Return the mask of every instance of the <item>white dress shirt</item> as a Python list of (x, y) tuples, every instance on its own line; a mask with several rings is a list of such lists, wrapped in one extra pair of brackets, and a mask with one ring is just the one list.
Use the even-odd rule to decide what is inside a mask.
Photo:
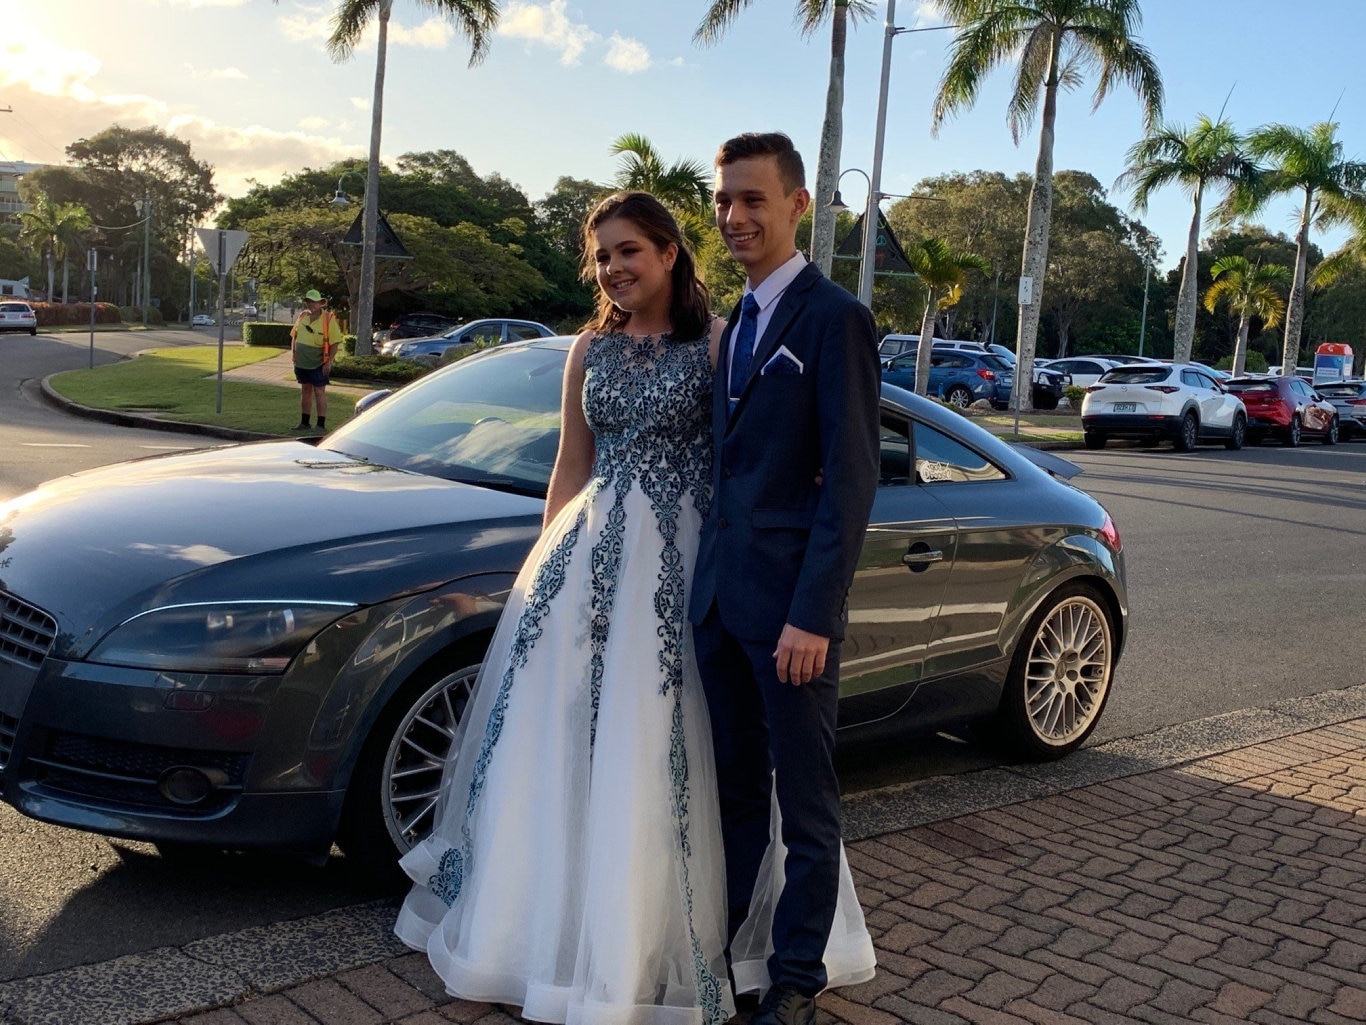
[[(786, 290), (809, 262), (801, 252), (796, 252), (789, 260), (775, 270), (756, 288), (751, 288), (747, 279), (745, 294), (753, 294), (759, 307), (756, 323), (755, 352), (757, 350), (779, 300)], [(727, 380), (729, 380), (734, 351), (734, 345), (728, 355)]]

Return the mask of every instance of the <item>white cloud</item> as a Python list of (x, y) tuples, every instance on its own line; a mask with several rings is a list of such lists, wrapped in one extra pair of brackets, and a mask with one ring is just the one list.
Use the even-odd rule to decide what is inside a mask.
[(234, 66), (223, 68), (201, 68), (189, 63), (183, 65), (194, 80), (245, 80), (249, 77), (238, 68)]
[(601, 40), (601, 36), (586, 25), (571, 22), (566, 12), (567, 0), (551, 0), (546, 5), (513, 0), (502, 13), (497, 30), (500, 35), (541, 43), (560, 52), (560, 63), (571, 66), (578, 64), (586, 47)]
[(331, 34), (330, 19), (332, 10), (325, 5), (300, 5), (295, 11), (279, 16), (277, 23), (285, 37), (291, 41), (302, 42), (324, 40)]
[(316, 115), (310, 115), (300, 119), (297, 123), (300, 128), (308, 131), (315, 132), (325, 128), (328, 124), (327, 119)]
[[(387, 39), (393, 45), (404, 45), (432, 49), (444, 49), (454, 36), (454, 28), (442, 18), (433, 17), (428, 19), (415, 28), (407, 28), (391, 20)], [(376, 30), (371, 27), (365, 35), (373, 41)]]
[(610, 67), (626, 73), (639, 73), (649, 69), (652, 62), (648, 49), (637, 40), (623, 37), (614, 33), (609, 41), (610, 45), (605, 60)]
[[(280, 15), (277, 22), (286, 38), (298, 42), (321, 41), (330, 37), (333, 29), (332, 18), (334, 11), (330, 6), (305, 4), (297, 7), (292, 13)], [(393, 17), (390, 21), (387, 36), (389, 45), (416, 47), (430, 49), (444, 49), (454, 36), (454, 28), (442, 18), (432, 17), (413, 28), (406, 26)], [(373, 51), (377, 44), (377, 22), (372, 19), (366, 26), (356, 46), (357, 51)]]
[(353, 96), (349, 98), (353, 108), (359, 111), (369, 111), (371, 104), (370, 98), (362, 96)]
[(915, 7), (912, 23), (913, 27), (924, 28), (948, 24), (947, 20), (940, 11), (936, 3), (931, 0), (923, 0)]

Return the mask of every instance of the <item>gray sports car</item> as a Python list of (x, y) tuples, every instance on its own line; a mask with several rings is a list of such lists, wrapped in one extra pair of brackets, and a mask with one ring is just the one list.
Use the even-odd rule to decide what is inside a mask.
[[(554, 338), (494, 349), (450, 366), (389, 396), (315, 445), (292, 439), (143, 459), (58, 479), (0, 507), (0, 796), (27, 815), (68, 826), (169, 845), (275, 848), (324, 858), (335, 838), (353, 859), (381, 870), (430, 829), (442, 762), (505, 595), (539, 530), (542, 499), (557, 447), (561, 379), (570, 339)], [(968, 719), (995, 717), (1026, 756), (1055, 758), (1082, 744), (1102, 713), (1125, 638), (1127, 606), (1120, 538), (1103, 507), (1061, 479), (1080, 471), (1060, 458), (1004, 444), (955, 413), (889, 385), (882, 393), (882, 479), (850, 603), (842, 670), (841, 727), (847, 729), (895, 716), (909, 730), (931, 730)]]

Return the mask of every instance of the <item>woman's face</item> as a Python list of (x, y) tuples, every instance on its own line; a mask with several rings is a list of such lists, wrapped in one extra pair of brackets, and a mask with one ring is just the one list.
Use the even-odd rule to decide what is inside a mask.
[(632, 220), (622, 217), (614, 217), (598, 225), (592, 235), (599, 287), (615, 305), (628, 312), (667, 310), (671, 299), (671, 271), (677, 256), (677, 247), (672, 243), (661, 250)]

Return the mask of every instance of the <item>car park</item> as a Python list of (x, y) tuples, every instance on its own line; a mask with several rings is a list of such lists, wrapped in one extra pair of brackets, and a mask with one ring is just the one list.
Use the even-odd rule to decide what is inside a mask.
[(460, 325), (461, 321), (456, 318), (425, 311), (402, 314), (385, 330), (377, 334), (376, 340), (382, 343), (395, 343), (406, 338), (425, 338), (444, 334)]
[[(296, 438), (159, 456), (67, 476), (0, 506), (5, 568), (0, 589), (0, 797), (27, 815), (61, 825), (161, 844), (276, 849), (324, 859), (335, 838), (355, 861), (382, 871), (430, 829), (445, 757), (506, 595), (541, 528), (543, 498), (558, 444), (561, 388), (571, 337), (489, 349), (395, 391), (314, 445)], [(880, 482), (853, 586), (842, 663), (841, 729), (892, 720), (918, 732), (991, 718), (1017, 749), (1034, 758), (1060, 757), (1086, 740), (1103, 711), (1128, 631), (1125, 569), (1119, 533), (1103, 506), (1065, 481), (1079, 468), (1051, 453), (1009, 446), (956, 413), (886, 384), (881, 399)]]
[(1321, 384), (1315, 390), (1336, 409), (1339, 422), (1339, 435), (1342, 440), (1347, 440), (1359, 434), (1366, 435), (1366, 380), (1348, 380)]
[[(1073, 385), (1085, 388), (1095, 383), (1104, 373), (1120, 364), (1112, 360), (1100, 357), (1068, 357), (1060, 359), (1050, 360), (1042, 363), (1046, 369), (1067, 375)], [(1037, 367), (1040, 361), (1036, 361)]]
[[(1015, 360), (1014, 353), (1006, 347), (995, 344), (985, 344), (973, 341), (936, 339), (932, 342), (933, 352), (951, 351), (994, 356), (1006, 364), (1012, 381), (1002, 393), (998, 387), (996, 396), (990, 400), (999, 408), (1008, 408), (1010, 401), (1010, 389), (1013, 382)], [(1059, 405), (1068, 381), (1064, 375), (1053, 372), (1036, 364), (1034, 371), (1033, 406), (1042, 409), (1054, 409)], [(905, 335), (889, 334), (883, 338), (879, 346), (879, 355), (885, 369), (896, 356), (916, 352), (920, 335)]]
[[(1014, 371), (1004, 362), (991, 354), (936, 348), (932, 350), (929, 382), (926, 393), (956, 407), (965, 408), (976, 401), (986, 400), (999, 409), (1008, 406)], [(882, 381), (911, 391), (915, 390), (917, 353), (910, 351), (892, 358), (883, 368)]]
[(1129, 364), (1109, 370), (1086, 390), (1081, 409), (1084, 443), (1088, 449), (1103, 449), (1110, 438), (1133, 438), (1153, 444), (1170, 438), (1178, 451), (1191, 452), (1200, 442), (1221, 441), (1230, 451), (1243, 448), (1249, 419), (1243, 402), (1196, 364), (1159, 363)]
[(37, 333), (37, 318), (35, 310), (29, 303), (15, 300), (0, 300), (0, 332), (24, 331), (34, 337)]
[(213, 316), (201, 313), (193, 316), (191, 320), (191, 326), (195, 327), (202, 326), (214, 326), (216, 322)]
[(1225, 387), (1241, 399), (1247, 411), (1247, 441), (1253, 445), (1273, 438), (1288, 447), (1298, 447), (1304, 434), (1316, 435), (1327, 445), (1337, 444), (1340, 418), (1334, 405), (1320, 396), (1313, 387), (1299, 377), (1245, 378), (1230, 380)]
[(387, 349), (387, 354), (403, 360), (436, 364), (459, 355), (467, 354), (477, 349), (499, 345), (507, 342), (554, 336), (554, 332), (548, 327), (537, 322), (521, 320), (485, 319), (462, 325), (436, 337), (407, 339), (391, 342)]

